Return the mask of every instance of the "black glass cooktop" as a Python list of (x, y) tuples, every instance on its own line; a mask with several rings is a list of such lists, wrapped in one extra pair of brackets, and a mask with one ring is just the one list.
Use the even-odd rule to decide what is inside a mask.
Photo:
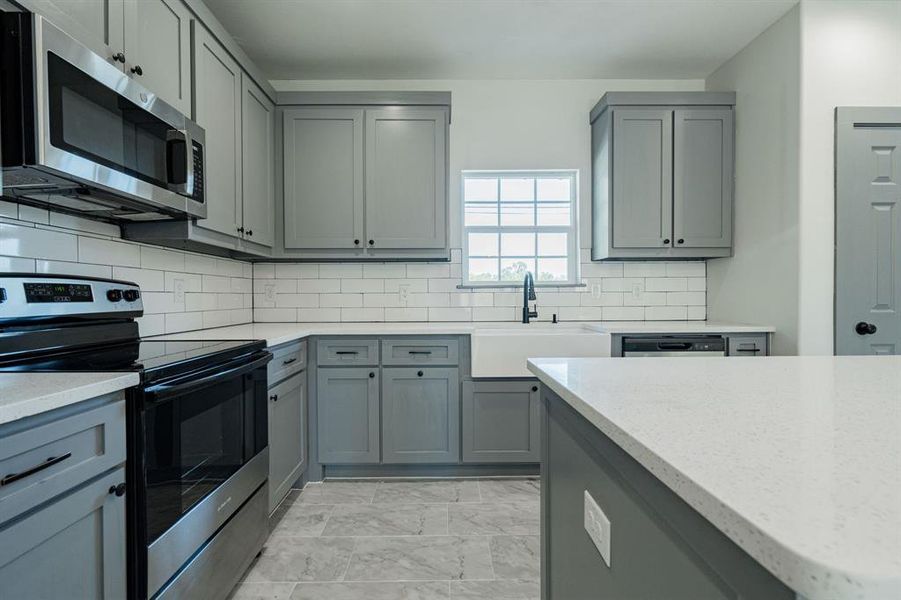
[(30, 357), (20, 357), (14, 362), (0, 363), (0, 371), (41, 372), (91, 372), (154, 371), (208, 362), (214, 359), (221, 360), (223, 356), (253, 351), (264, 348), (265, 343), (246, 340), (210, 341), (186, 341), (138, 340), (133, 342), (115, 343), (104, 346), (99, 344), (83, 350), (62, 352)]

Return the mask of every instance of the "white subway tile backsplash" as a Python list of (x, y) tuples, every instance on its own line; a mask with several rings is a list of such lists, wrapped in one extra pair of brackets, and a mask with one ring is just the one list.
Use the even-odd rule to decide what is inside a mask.
[(0, 200), (0, 217), (16, 220), (18, 218), (18, 214), (19, 204), (10, 202), (4, 200)]
[(648, 292), (687, 291), (688, 279), (679, 277), (650, 277), (646, 279), (645, 288)]
[(687, 319), (687, 307), (683, 306), (653, 306), (646, 308), (645, 317), (648, 320), (683, 320)]
[(390, 263), (388, 264), (367, 264), (363, 265), (363, 278), (374, 279), (401, 279), (406, 278), (406, 265), (402, 263)]
[(384, 282), (385, 292), (399, 292), (401, 287), (405, 286), (408, 293), (424, 293), (428, 291), (428, 279), (405, 279), (386, 279)]
[(653, 262), (630, 262), (623, 264), (623, 276), (627, 278), (634, 277), (664, 277), (666, 274), (666, 268), (665, 263)]
[(407, 265), (407, 278), (446, 278), (450, 277), (450, 269), (449, 264), (427, 264), (411, 263)]
[(298, 309), (292, 308), (263, 308), (257, 307), (253, 309), (253, 320), (256, 322), (294, 322), (298, 320)]
[(144, 310), (145, 314), (185, 312), (185, 302), (176, 300), (173, 292), (143, 292), (142, 295)]
[(185, 293), (185, 310), (190, 312), (197, 311), (202, 311), (215, 310), (218, 306), (218, 295), (214, 293), (192, 293)]
[(0, 223), (0, 254), (4, 255), (27, 258), (37, 258), (55, 260), (71, 261), (77, 256), (78, 248), (78, 237), (71, 234), (55, 232), (36, 228), (32, 226), (7, 223)]
[(314, 308), (310, 309), (297, 309), (297, 321), (302, 322), (340, 322), (341, 312), (341, 308)]
[(49, 224), (49, 210), (21, 204), (18, 211), (18, 219), (20, 220), (43, 224)]
[(516, 309), (512, 307), (496, 306), (478, 306), (472, 308), (472, 321), (505, 321), (517, 319), (517, 313)]
[(25, 258), (6, 256), (0, 256), (0, 271), (5, 272), (14, 272), (31, 273), (35, 272), (35, 260), (30, 258)]
[(385, 307), (385, 320), (391, 322), (422, 322), (428, 320), (428, 309), (423, 307), (421, 308), (405, 308)]
[(488, 292), (482, 292), (478, 293), (474, 293), (460, 294), (456, 293), (448, 295), (450, 307), (488, 307), (493, 306), (493, 294)]
[(707, 286), (707, 282), (706, 277), (693, 277), (686, 279), (687, 284), (686, 291), (701, 291), (706, 292)]
[(428, 307), (428, 320), (435, 322), (472, 321), (472, 308), (450, 307)]
[(141, 267), (140, 255), (141, 247), (131, 243), (84, 236), (78, 236), (78, 261), (83, 263), (104, 264), (118, 266)]
[(666, 273), (668, 277), (706, 277), (706, 263), (697, 261), (686, 261), (682, 262), (676, 262), (666, 263)]
[(229, 276), (213, 275), (202, 275), (202, 290), (205, 292), (210, 292), (227, 293), (231, 291), (231, 282)]
[(342, 279), (340, 285), (340, 289), (342, 293), (380, 293), (384, 291), (384, 280), (380, 279)]
[(706, 306), (688, 306), (687, 309), (687, 319), (692, 320), (706, 320), (707, 316), (706, 311)]
[[(275, 277), (279, 278), (302, 279), (317, 279), (320, 275), (319, 265), (313, 264), (297, 263), (299, 264), (279, 263), (274, 266)], [(267, 276), (255, 273), (255, 276)]]
[(449, 294), (445, 293), (408, 293), (407, 306), (412, 307), (449, 307)]
[(389, 307), (402, 307), (406, 305), (402, 302), (398, 293), (371, 293), (363, 295), (363, 303), (364, 307), (380, 308)]
[(667, 304), (672, 305), (682, 305), (686, 306), (693, 305), (706, 305), (706, 292), (669, 292), (667, 295)]
[(281, 308), (319, 308), (320, 297), (318, 294), (276, 294), (275, 306)]
[(184, 253), (165, 249), (148, 246), (142, 246), (140, 250), (141, 267), (145, 269), (153, 269), (165, 271), (185, 271), (185, 257)]
[(341, 322), (381, 322), (385, 320), (384, 312), (384, 308), (342, 308), (340, 318)]
[(252, 280), (242, 277), (231, 277), (230, 279), (231, 291), (234, 293), (252, 293)]
[(362, 278), (362, 265), (358, 264), (335, 264), (329, 263), (319, 265), (319, 277), (323, 279)]
[(128, 281), (135, 283), (141, 288), (142, 292), (155, 291), (168, 291), (164, 284), (164, 272), (146, 269), (142, 269), (127, 267), (112, 267), (112, 277), (119, 280)]
[(301, 293), (339, 293), (341, 288), (341, 283), (340, 279), (302, 279), (297, 281), (297, 291)]
[(165, 333), (176, 333), (195, 330), (203, 328), (203, 320), (201, 312), (184, 312), (182, 313), (169, 313), (165, 315)]
[(242, 263), (232, 260), (218, 258), (220, 259), (216, 259), (216, 274), (221, 276), (232, 277), (242, 277), (244, 274), (244, 268)]
[(591, 278), (614, 278), (623, 277), (623, 263), (609, 263), (605, 262), (601, 263), (587, 262), (581, 263), (581, 271), (582, 277)]
[(645, 320), (645, 307), (603, 307), (603, 320), (624, 321), (636, 321)]
[(265, 279), (255, 278), (253, 281), (253, 292), (262, 294), (266, 293), (268, 287), (272, 287), (274, 293), (296, 293), (298, 290), (297, 281), (292, 279)]
[(35, 272), (40, 273), (59, 275), (75, 275), (93, 277), (100, 277), (109, 278), (113, 276), (113, 268), (107, 265), (99, 265), (83, 263), (37, 259), (35, 262)]
[(644, 288), (644, 279), (640, 278), (610, 278), (602, 280), (602, 289), (606, 292), (632, 292), (634, 286), (639, 284), (643, 290)]
[[(185, 292), (198, 292), (202, 291), (202, 276), (194, 273), (176, 272), (166, 272), (164, 275), (164, 286), (165, 291), (174, 291), (176, 279), (181, 281)], [(251, 286), (251, 280), (246, 280), (248, 286)]]
[(144, 337), (147, 337), (157, 335), (161, 335), (165, 333), (165, 315), (161, 314), (154, 315), (147, 315), (137, 318), (139, 329), (139, 334)]
[(663, 292), (643, 292), (637, 295), (629, 293), (623, 294), (623, 306), (663, 306), (667, 304), (667, 294)]
[[(276, 264), (271, 264), (257, 263), (252, 265), (252, 278), (269, 279), (275, 279), (275, 273)], [(318, 266), (317, 268), (317, 274), (318, 272)]]
[(358, 308), (363, 306), (363, 294), (342, 294), (322, 294), (319, 296), (320, 300), (320, 307), (325, 308), (330, 308), (334, 307), (341, 308)]
[[(584, 306), (574, 307), (564, 306), (559, 308), (559, 317), (564, 320), (602, 320), (603, 311), (602, 307)], [(539, 306), (539, 315), (544, 311)]]
[(452, 278), (434, 278), (428, 280), (428, 292), (452, 292), (456, 293), (461, 282), (459, 278), (456, 279)]

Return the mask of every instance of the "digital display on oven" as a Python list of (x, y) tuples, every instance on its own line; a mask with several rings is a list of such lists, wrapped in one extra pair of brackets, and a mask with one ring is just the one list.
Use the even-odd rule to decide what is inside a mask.
[(88, 284), (31, 283), (24, 283), (26, 302), (31, 303), (56, 303), (79, 302), (93, 302), (92, 287)]

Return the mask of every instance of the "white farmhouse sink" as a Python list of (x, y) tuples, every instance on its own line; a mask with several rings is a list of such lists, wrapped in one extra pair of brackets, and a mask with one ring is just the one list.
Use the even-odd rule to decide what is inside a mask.
[(526, 361), (530, 358), (565, 357), (609, 357), (611, 349), (610, 334), (589, 330), (580, 326), (562, 325), (530, 324), (517, 327), (489, 328), (479, 328), (471, 336), (471, 369), (473, 378), (504, 377), (534, 377), (527, 368)]

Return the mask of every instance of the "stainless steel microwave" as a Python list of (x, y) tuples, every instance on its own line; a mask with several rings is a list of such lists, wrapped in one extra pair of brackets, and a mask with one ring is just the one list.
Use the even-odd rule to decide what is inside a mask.
[(2, 76), (0, 88), (3, 176), (3, 194), (20, 201), (95, 218), (117, 221), (136, 221), (205, 218), (204, 152), (205, 136), (202, 128), (102, 57), (98, 55), (41, 16), (20, 12), (2, 12)]

